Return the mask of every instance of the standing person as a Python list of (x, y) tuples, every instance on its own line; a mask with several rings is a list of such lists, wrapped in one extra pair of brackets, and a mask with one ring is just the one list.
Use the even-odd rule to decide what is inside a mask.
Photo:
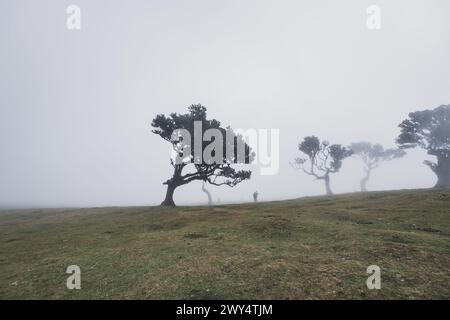
[(258, 200), (258, 191), (255, 191), (253, 194), (254, 203), (255, 202), (259, 201)]

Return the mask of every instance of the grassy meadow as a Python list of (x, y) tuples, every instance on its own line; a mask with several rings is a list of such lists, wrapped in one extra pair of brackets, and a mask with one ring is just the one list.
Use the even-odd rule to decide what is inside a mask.
[[(450, 299), (450, 190), (406, 190), (339, 195), (327, 197), (309, 197), (286, 201), (229, 205), (166, 208), (160, 207), (126, 207), (67, 209), (6, 210), (0, 212), (0, 299), (347, 299)], [(81, 290), (67, 290), (66, 285), (66, 267), (74, 264), (81, 267)], [(369, 291), (366, 286), (368, 265), (378, 265), (381, 269), (382, 289)]]

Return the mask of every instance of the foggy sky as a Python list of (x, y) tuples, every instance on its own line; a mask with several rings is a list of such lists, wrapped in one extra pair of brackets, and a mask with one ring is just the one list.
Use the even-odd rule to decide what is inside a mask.
[[(323, 183), (293, 169), (289, 164), (299, 153), (296, 146), (305, 135), (316, 135), (331, 142), (345, 144), (365, 140), (392, 147), (399, 132), (397, 125), (411, 112), (450, 103), (450, 2), (446, 0), (263, 1), (259, 0), (229, 1), (122, 1), (102, 0), (41, 1), (1, 0), (0, 8), (0, 206), (28, 206), (41, 207), (76, 206), (155, 205), (163, 200), (166, 188), (161, 184), (173, 174), (169, 161), (170, 145), (151, 132), (150, 122), (157, 113), (184, 112), (189, 104), (200, 103), (207, 107), (209, 116), (235, 128), (280, 129), (280, 170), (278, 175), (262, 176), (255, 169), (252, 179), (234, 187), (209, 187), (215, 201), (219, 196), (222, 201), (250, 201), (252, 192), (258, 189), (261, 200), (284, 199), (325, 193)], [(374, 190), (432, 187), (436, 179), (431, 170), (421, 163), (429, 156), (417, 149), (401, 159), (383, 164), (373, 172), (367, 188)], [(358, 191), (363, 165), (356, 159), (345, 160), (342, 171), (331, 176), (332, 189), (337, 193)], [(207, 202), (199, 182), (177, 188), (174, 199), (177, 204)], [(66, 27), (66, 9), (71, 3), (81, 7), (81, 31), (69, 31)], [(381, 30), (368, 30), (366, 8), (373, 3), (381, 7)]]

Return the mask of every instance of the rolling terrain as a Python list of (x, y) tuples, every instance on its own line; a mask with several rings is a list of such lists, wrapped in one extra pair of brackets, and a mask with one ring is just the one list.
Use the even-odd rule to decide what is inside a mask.
[[(230, 205), (165, 208), (161, 207), (122, 207), (75, 209), (4, 210), (0, 212), (0, 299), (261, 299), (450, 299), (450, 190), (413, 190), (349, 194), (324, 197), (309, 197), (286, 201)], [(65, 269), (70, 265), (78, 265), (81, 269), (81, 290), (67, 290)], [(369, 290), (366, 286), (367, 275), (366, 270), (369, 265), (378, 265), (381, 269), (382, 286), (380, 290)]]

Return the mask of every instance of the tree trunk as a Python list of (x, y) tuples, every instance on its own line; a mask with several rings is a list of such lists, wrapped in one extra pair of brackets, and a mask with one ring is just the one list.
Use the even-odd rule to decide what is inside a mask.
[(450, 157), (445, 154), (438, 156), (438, 160), (437, 164), (433, 169), (433, 170), (437, 176), (438, 179), (435, 188), (450, 188)]
[(325, 185), (326, 189), (326, 195), (332, 195), (333, 193), (330, 186), (330, 178), (328, 174), (324, 176)]
[(208, 198), (208, 205), (212, 205), (212, 198), (210, 192), (205, 188), (205, 184), (203, 183), (202, 187), (202, 191), (206, 193)]
[(160, 204), (163, 206), (175, 206), (175, 204), (173, 198), (174, 192), (177, 187), (183, 184), (180, 177), (183, 169), (185, 165), (183, 164), (177, 164), (179, 165), (174, 165), (174, 172), (172, 178), (163, 183), (167, 185), (167, 189), (165, 198), (163, 202)]
[(174, 192), (177, 186), (176, 185), (172, 183), (168, 183), (167, 185), (167, 189), (165, 198), (163, 202), (160, 204), (163, 206), (175, 206), (175, 204), (173, 198)]
[(361, 192), (366, 192), (367, 190), (367, 189), (366, 185), (370, 177), (370, 170), (366, 170), (368, 169), (365, 170), (366, 174), (361, 180), (360, 182)]

